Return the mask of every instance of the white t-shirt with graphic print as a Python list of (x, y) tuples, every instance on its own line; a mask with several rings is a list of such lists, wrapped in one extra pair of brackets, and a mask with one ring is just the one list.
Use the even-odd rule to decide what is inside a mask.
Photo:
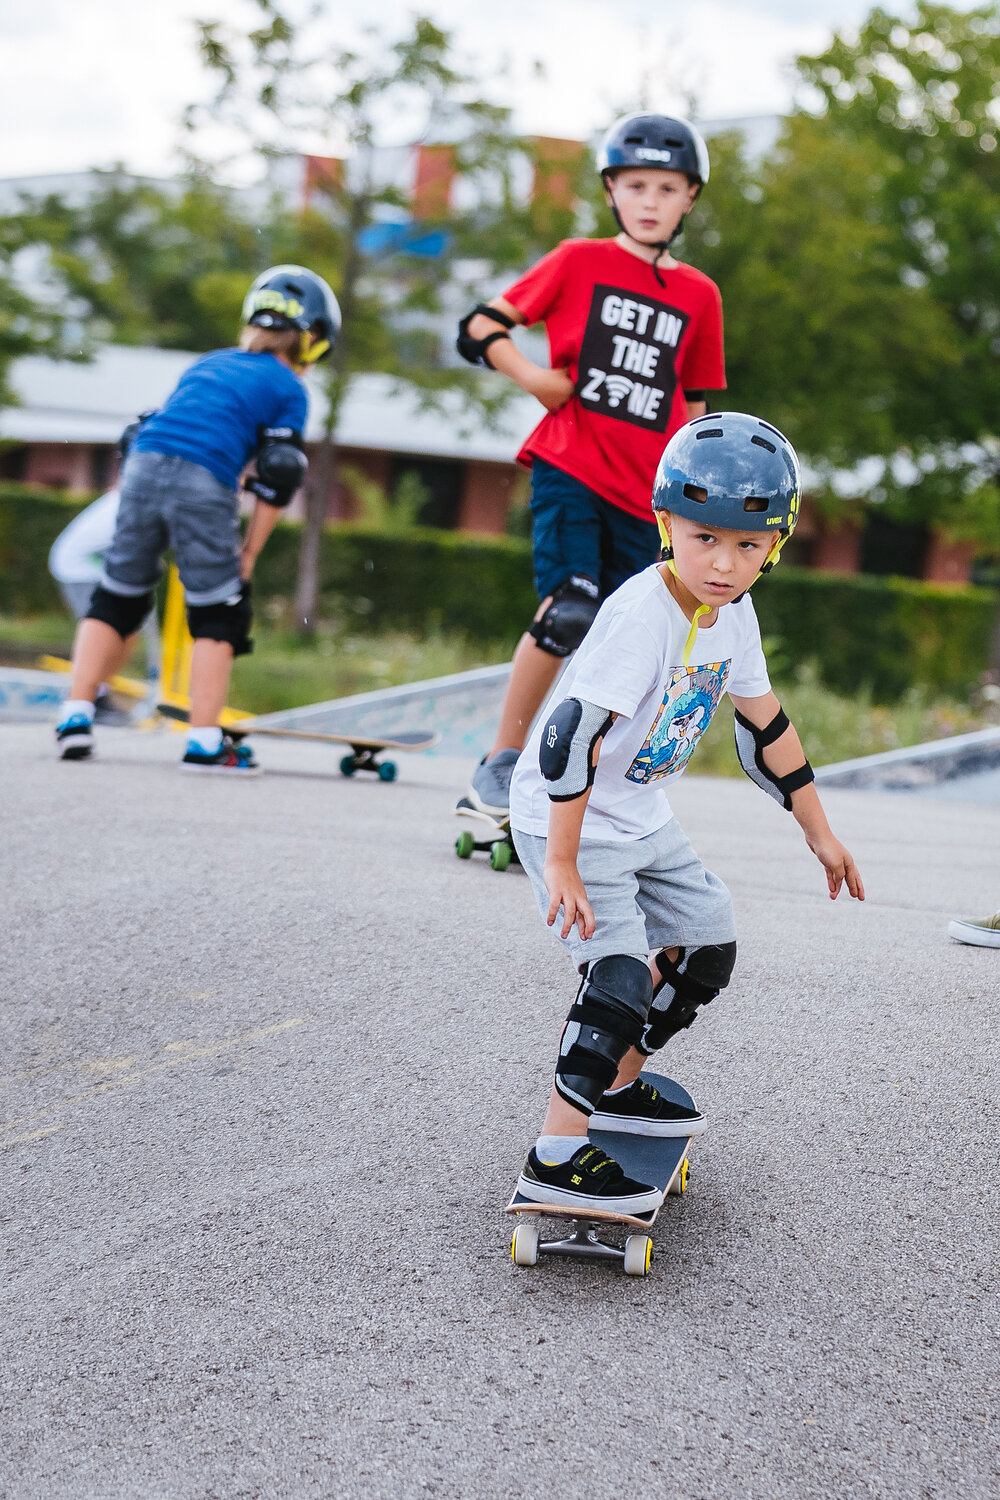
[(515, 767), (510, 790), (511, 825), (518, 831), (547, 837), (550, 802), (539, 764), (539, 738), (552, 710), (568, 696), (589, 701), (619, 716), (604, 737), (592, 792), (582, 826), (582, 838), (622, 840), (642, 838), (664, 826), (673, 817), (663, 783), (684, 770), (697, 743), (707, 728), (725, 690), (748, 699), (766, 694), (770, 687), (757, 619), (749, 597), (720, 607), (714, 625), (699, 629), (687, 668), (682, 659), (691, 624), (667, 587), (655, 564), (629, 579), (607, 599), (543, 711)]

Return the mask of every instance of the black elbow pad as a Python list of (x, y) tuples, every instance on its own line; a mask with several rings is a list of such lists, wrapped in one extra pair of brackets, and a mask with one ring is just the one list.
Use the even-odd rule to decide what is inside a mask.
[(788, 811), (792, 810), (791, 794), (815, 779), (811, 764), (806, 760), (794, 771), (779, 777), (768, 768), (763, 759), (763, 750), (778, 739), (789, 727), (789, 720), (781, 709), (764, 729), (758, 728), (737, 710), (734, 710), (736, 747), (741, 766), (753, 782), (774, 798)]
[(286, 507), (305, 478), (308, 468), (308, 459), (303, 451), (301, 434), (290, 428), (261, 429), (256, 458), (256, 474), (246, 482), (245, 488), (264, 502), (278, 509)]
[(149, 409), (140, 413), (137, 418), (127, 424), (120, 434), (117, 445), (120, 456), (124, 459), (141, 428), (149, 419), (157, 414), (158, 409)]
[[(493, 368), (487, 356), (487, 351), (491, 344), (501, 339), (509, 338), (508, 330), (516, 326), (515, 321), (504, 312), (484, 304), (478, 304), (459, 324), (459, 331), (456, 347), (463, 359), (474, 365)], [(503, 326), (481, 339), (472, 338), (468, 331), (469, 325), (474, 318), (479, 315), (483, 316)]]

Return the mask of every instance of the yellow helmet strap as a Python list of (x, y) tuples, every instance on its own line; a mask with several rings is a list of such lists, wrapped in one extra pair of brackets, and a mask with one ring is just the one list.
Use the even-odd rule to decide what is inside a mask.
[(300, 364), (309, 365), (318, 361), (331, 348), (329, 340), (318, 340), (311, 343), (312, 335), (304, 331), (301, 336), (300, 351)]

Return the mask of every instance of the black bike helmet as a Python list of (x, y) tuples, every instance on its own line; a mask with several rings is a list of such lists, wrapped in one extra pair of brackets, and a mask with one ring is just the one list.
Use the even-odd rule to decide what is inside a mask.
[(295, 265), (280, 265), (269, 269), (256, 278), (245, 298), (242, 311), (243, 324), (273, 329), (294, 328), (311, 337), (311, 343), (304, 337), (301, 357), (302, 363), (312, 363), (328, 356), (341, 329), (341, 312), (335, 295), (324, 279), (306, 268)]
[[(682, 172), (697, 185), (697, 194), (709, 180), (710, 168), (708, 151), (703, 138), (695, 127), (683, 119), (653, 114), (636, 114), (622, 117), (606, 132), (597, 153), (597, 166), (608, 195), (612, 212), (620, 231), (627, 233), (612, 192), (613, 177), (620, 169), (650, 167)], [(658, 261), (683, 231), (683, 216), (669, 238), (656, 244), (658, 253), (652, 264), (654, 276), (661, 287), (665, 285), (659, 270)]]
[(756, 417), (736, 411), (706, 414), (684, 424), (667, 443), (656, 473), (652, 502), (654, 513), (666, 511), (706, 525), (738, 531), (769, 531), (781, 540), (762, 571), (769, 571), (797, 522), (800, 502), (800, 477), (797, 457), (791, 444), (778, 429)]
[(709, 182), (710, 170), (709, 154), (704, 139), (696, 128), (686, 120), (655, 114), (632, 114), (617, 120), (605, 134), (597, 153), (597, 166), (604, 182), (616, 169), (650, 167), (680, 171), (698, 183), (699, 189)]

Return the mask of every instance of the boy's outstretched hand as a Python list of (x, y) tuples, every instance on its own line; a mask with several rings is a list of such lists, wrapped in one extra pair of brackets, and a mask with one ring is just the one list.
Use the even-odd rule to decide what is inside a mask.
[(858, 869), (849, 851), (830, 832), (811, 838), (807, 836), (807, 844), (826, 870), (830, 898), (835, 900), (845, 883), (850, 895), (862, 902), (865, 898), (864, 886)]
[(571, 865), (545, 863), (543, 876), (550, 900), (546, 921), (550, 927), (554, 925), (561, 906), (564, 914), (560, 936), (566, 940), (575, 923), (583, 940), (593, 937), (596, 925), (593, 911), (587, 899), (586, 891), (575, 862)]

